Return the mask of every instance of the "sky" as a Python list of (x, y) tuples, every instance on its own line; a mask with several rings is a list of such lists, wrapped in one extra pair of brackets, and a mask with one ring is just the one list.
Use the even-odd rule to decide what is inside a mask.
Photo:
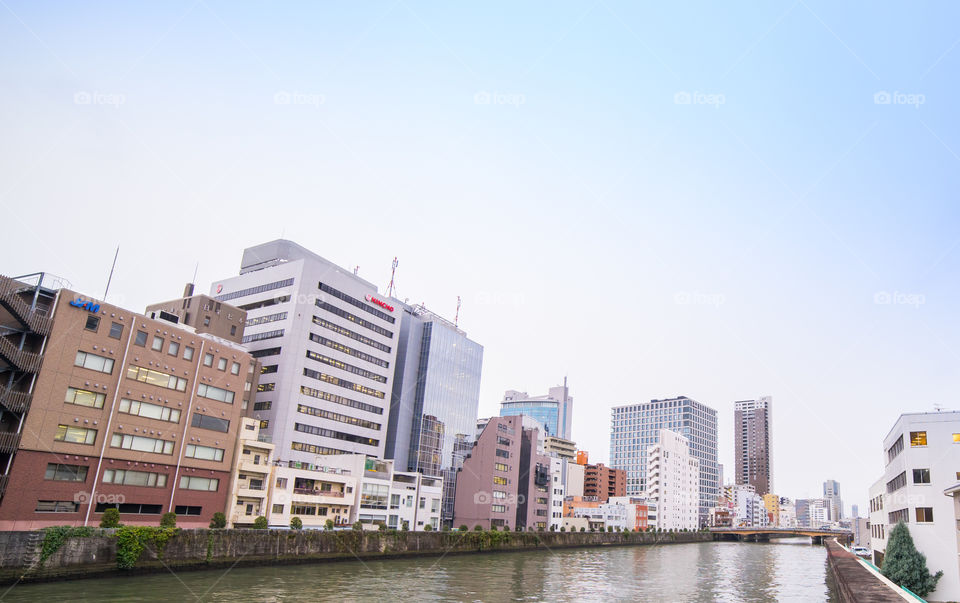
[(452, 318), (461, 296), (460, 326), (484, 348), (480, 415), (494, 415), (506, 388), (541, 394), (567, 376), (575, 402), (573, 437), (595, 462), (608, 460), (611, 406), (685, 394), (718, 410), (720, 460), (732, 475), (734, 400), (774, 396), (774, 486), (779, 495), (799, 498), (818, 496), (825, 479), (838, 479), (845, 502), (866, 509), (867, 488), (882, 472), (882, 440), (900, 413), (957, 408), (960, 349), (956, 311), (960, 249), (960, 118), (956, 112), (960, 62), (959, 5), (948, 2), (908, 3), (792, 1), (747, 4), (598, 2), (485, 2), (242, 3), (208, 0), (155, 3), (0, 2), (0, 274), (50, 271), (92, 297), (102, 297), (115, 250), (121, 248), (107, 301), (135, 309), (179, 295), (196, 270), (199, 290), (238, 271), (243, 248), (280, 237), (291, 239), (386, 289), (395, 256), (397, 295)]

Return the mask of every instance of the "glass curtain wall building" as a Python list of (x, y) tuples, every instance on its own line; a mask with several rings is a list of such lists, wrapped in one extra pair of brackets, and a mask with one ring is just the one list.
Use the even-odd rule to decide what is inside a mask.
[(550, 387), (548, 395), (531, 397), (528, 393), (514, 390), (507, 390), (501, 403), (500, 416), (504, 417), (521, 415), (531, 417), (544, 425), (549, 435), (571, 440), (573, 399), (570, 395), (565, 378), (563, 386)]

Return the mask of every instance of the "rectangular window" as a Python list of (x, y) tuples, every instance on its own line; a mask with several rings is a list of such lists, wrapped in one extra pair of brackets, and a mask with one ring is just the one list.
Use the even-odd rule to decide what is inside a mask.
[(913, 469), (913, 484), (927, 484), (931, 483), (930, 478), (930, 469)]
[(103, 408), (105, 399), (105, 394), (69, 387), (66, 392), (65, 403), (96, 408)]
[(96, 371), (109, 374), (111, 373), (114, 365), (114, 360), (112, 359), (86, 352), (78, 351), (75, 358), (75, 366), (77, 366)]
[(198, 516), (202, 514), (202, 506), (193, 506), (177, 505), (175, 508), (175, 512), (179, 517), (180, 515), (187, 516)]
[(76, 482), (84, 482), (86, 478), (88, 469), (86, 466), (48, 463), (45, 474), (45, 480)]
[(123, 325), (119, 323), (112, 322), (110, 331), (108, 337), (119, 340), (122, 336), (123, 329)]
[(219, 301), (228, 301), (235, 298), (242, 297), (276, 289), (292, 285), (294, 282), (294, 278), (284, 280), (249, 288), (242, 290), (221, 295), (220, 295), (215, 298)]
[(272, 507), (272, 513), (277, 514), (282, 514), (284, 511), (284, 505), (282, 504), (274, 504)]
[(934, 521), (933, 516), (933, 509), (930, 507), (918, 507), (915, 509), (916, 523), (931, 523)]
[(159, 515), (162, 511), (162, 505), (158, 504), (126, 503), (97, 503), (95, 510), (96, 513), (102, 513), (110, 508), (116, 508), (122, 514), (150, 514)]
[(224, 454), (224, 450), (222, 449), (199, 445), (187, 444), (185, 452), (185, 456), (189, 458), (193, 458), (201, 460), (222, 461)]
[(58, 425), (57, 431), (53, 440), (86, 445), (93, 445), (96, 439), (97, 430), (63, 425)]
[(152, 350), (157, 351), (161, 351), (163, 347), (164, 339), (158, 336), (154, 336), (152, 344)]
[(895, 525), (901, 521), (905, 523), (909, 521), (908, 509), (901, 509), (888, 513), (888, 523), (891, 525)]
[(114, 433), (111, 440), (111, 447), (138, 451), (168, 455), (173, 455), (174, 442), (150, 437), (126, 434)]
[(887, 451), (888, 459), (888, 463), (898, 456), (903, 449), (904, 445), (903, 436), (901, 435), (895, 442)]
[(229, 431), (230, 421), (228, 420), (202, 414), (198, 413), (194, 413), (192, 419), (191, 426), (193, 427), (226, 433)]
[(509, 458), (511, 456), (510, 455), (509, 451), (504, 450), (500, 449), (496, 449), (495, 453), (497, 457), (505, 458)]
[(131, 365), (128, 367), (127, 378), (152, 385), (184, 392), (188, 381), (184, 378), (141, 367)]
[(103, 474), (103, 483), (132, 486), (149, 487), (165, 487), (167, 482), (167, 475), (159, 473), (116, 469), (106, 469)]
[(79, 507), (79, 503), (72, 501), (46, 501), (42, 500), (38, 501), (34, 512), (43, 513), (74, 513), (78, 511)]
[(222, 357), (218, 360), (218, 362), (217, 369), (221, 371), (225, 371), (227, 366), (227, 359)]
[(180, 488), (190, 490), (213, 491), (217, 491), (219, 484), (219, 479), (194, 476), (182, 476), (180, 480)]
[(249, 352), (255, 358), (261, 358), (280, 354), (283, 348), (277, 347)]
[(266, 401), (262, 402), (256, 402), (254, 405), (254, 411), (259, 411), (270, 410), (272, 407), (272, 401)]
[(275, 383), (259, 383), (257, 390), (259, 392), (269, 392), (275, 390)]
[(239, 362), (233, 362), (231, 366), (231, 374), (235, 375), (239, 375), (241, 366)]
[(185, 346), (184, 352), (183, 356), (184, 360), (191, 361), (194, 355), (194, 348), (187, 346)]
[(493, 483), (496, 485), (506, 485), (507, 483), (507, 479), (503, 477), (499, 476), (494, 476), (493, 479)]
[(203, 364), (208, 367), (212, 367), (214, 359), (214, 355), (210, 353), (206, 353), (204, 356)]
[(910, 446), (914, 447), (927, 446), (927, 436), (926, 431), (919, 431), (915, 432), (910, 432)]
[(100, 318), (96, 316), (91, 315), (87, 317), (84, 329), (95, 332), (97, 331), (99, 326)]
[(181, 414), (181, 410), (146, 402), (126, 399), (121, 399), (119, 405), (119, 412), (133, 415), (165, 421), (174, 423), (178, 423)]
[(179, 352), (180, 344), (175, 341), (170, 341), (168, 348), (168, 354), (174, 356), (178, 356)]
[(906, 473), (902, 472), (901, 474), (897, 475), (894, 479), (889, 481), (886, 485), (888, 493), (892, 493), (906, 485)]
[(233, 404), (235, 395), (233, 391), (228, 390), (204, 384), (199, 384), (197, 392), (198, 396), (230, 404)]
[(277, 478), (276, 481), (276, 487), (280, 489), (286, 489), (288, 483), (287, 478)]
[(141, 346), (139, 347), (144, 347), (146, 343), (148, 334), (145, 332), (138, 330), (136, 333), (134, 341), (134, 345)]
[(497, 462), (496, 464), (495, 462), (495, 469), (498, 471), (506, 472), (508, 471), (508, 467), (506, 464)]
[(495, 504), (491, 506), (492, 511), (496, 513), (505, 513), (506, 511), (506, 505), (501, 505)]

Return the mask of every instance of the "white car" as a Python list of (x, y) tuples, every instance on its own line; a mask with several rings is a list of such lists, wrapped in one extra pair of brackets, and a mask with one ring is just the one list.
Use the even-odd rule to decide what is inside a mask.
[(870, 549), (866, 547), (860, 546), (855, 546), (857, 547), (852, 547), (851, 551), (859, 557), (863, 557), (868, 559), (872, 558), (872, 553)]

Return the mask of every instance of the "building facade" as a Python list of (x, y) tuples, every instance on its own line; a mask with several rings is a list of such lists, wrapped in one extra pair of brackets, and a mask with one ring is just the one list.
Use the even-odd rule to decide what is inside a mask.
[(576, 443), (559, 437), (547, 435), (544, 439), (544, 451), (549, 455), (555, 455), (570, 462), (574, 462), (576, 458)]
[(840, 492), (840, 484), (834, 480), (826, 480), (823, 484), (823, 495), (830, 505), (830, 514), (831, 520), (836, 522), (844, 519), (843, 512), (843, 504)]
[(626, 495), (640, 496), (647, 487), (647, 458), (649, 448), (656, 444), (659, 430), (666, 429), (679, 433), (690, 440), (690, 454), (699, 461), (700, 473), (699, 481), (700, 493), (699, 517), (701, 526), (707, 525), (711, 508), (715, 507), (719, 488), (717, 460), (717, 415), (715, 410), (703, 404), (684, 396), (612, 408), (610, 456), (611, 466), (627, 471)]
[(690, 442), (686, 437), (666, 429), (661, 429), (656, 442), (649, 450), (648, 457), (646, 498), (656, 502), (658, 513), (658, 524), (661, 529), (685, 530), (695, 530), (699, 529), (700, 473), (699, 460), (690, 453)]
[(117, 508), (124, 524), (157, 524), (163, 512), (174, 511), (182, 527), (207, 527), (214, 513), (226, 510), (238, 435), (257, 377), (257, 361), (238, 344), (167, 320), (150, 318), (67, 289), (48, 287), (42, 274), (20, 279), (0, 278), (0, 316), (4, 335), (0, 336), (0, 465), (6, 469), (0, 484), (6, 493), (0, 503), (0, 529), (32, 529), (53, 525), (97, 525), (106, 509)]
[(626, 474), (625, 470), (612, 468), (601, 463), (593, 465), (584, 465), (583, 496), (588, 497), (593, 497), (602, 502), (606, 502), (611, 497), (626, 496)]
[(500, 416), (508, 416), (521, 415), (529, 416), (544, 424), (547, 433), (543, 435), (557, 436), (566, 440), (571, 440), (573, 403), (565, 377), (563, 386), (551, 387), (548, 394), (543, 396), (530, 396), (525, 392), (510, 390), (506, 391), (501, 402)]
[(763, 495), (773, 491), (772, 446), (772, 397), (766, 396), (753, 400), (735, 401), (734, 431), (735, 449), (735, 483), (740, 485), (747, 484), (754, 486), (758, 494)]
[(946, 601), (960, 600), (960, 541), (957, 536), (955, 500), (949, 493), (960, 480), (960, 410), (922, 413), (908, 413), (900, 416), (884, 440), (884, 473), (870, 489), (870, 504), (871, 542), (875, 564), (881, 567), (891, 529), (901, 521), (907, 524), (918, 551), (926, 555), (928, 568), (933, 574), (942, 569), (944, 574), (927, 600)]

